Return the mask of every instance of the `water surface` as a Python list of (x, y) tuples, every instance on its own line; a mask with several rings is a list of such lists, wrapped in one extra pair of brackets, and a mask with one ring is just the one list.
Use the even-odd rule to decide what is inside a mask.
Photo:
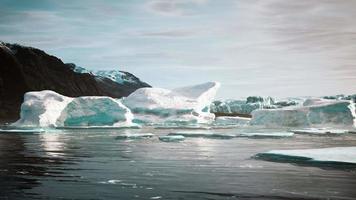
[[(288, 163), (271, 162), (252, 158), (255, 154), (276, 149), (294, 149), (345, 146), (356, 146), (356, 134), (349, 134), (320, 136), (310, 135), (296, 135), (292, 137), (278, 138), (259, 138), (239, 137), (230, 139), (222, 138), (187, 137), (184, 141), (176, 142), (162, 142), (157, 137), (172, 133), (192, 130), (185, 130), (145, 128), (141, 129), (79, 129), (61, 130), (49, 133), (0, 133), (0, 199), (356, 199), (356, 169), (329, 168)], [(128, 133), (154, 133), (153, 137), (138, 139), (124, 140), (117, 136)], [(223, 134), (233, 134), (245, 132), (255, 132), (256, 130), (234, 129), (200, 130)], [(258, 130), (266, 132), (282, 130)]]

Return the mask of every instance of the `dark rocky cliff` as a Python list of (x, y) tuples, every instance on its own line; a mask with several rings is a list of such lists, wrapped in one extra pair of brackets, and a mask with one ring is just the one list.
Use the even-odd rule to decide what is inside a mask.
[(116, 98), (127, 96), (138, 88), (151, 86), (145, 83), (138, 80), (136, 83), (129, 83), (121, 84), (113, 81), (107, 78), (99, 77), (89, 73), (78, 73), (74, 72), (71, 64), (64, 64), (59, 58), (47, 54), (43, 51), (38, 49), (14, 44), (0, 43), (0, 122), (14, 121), (19, 118), (20, 106), (23, 100), (23, 94), (29, 91), (52, 90), (64, 95), (72, 97), (83, 96), (108, 96)]

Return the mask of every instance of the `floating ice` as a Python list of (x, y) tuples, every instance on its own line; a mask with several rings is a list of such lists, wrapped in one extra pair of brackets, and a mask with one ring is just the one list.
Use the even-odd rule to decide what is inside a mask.
[[(252, 111), (258, 109), (269, 108), (267, 109), (281, 107), (281, 105), (274, 105), (274, 99), (270, 97), (262, 98), (264, 97), (256, 96), (251, 96), (246, 98), (246, 100), (234, 100), (218, 101), (214, 101), (211, 105), (211, 110), (213, 113), (234, 114), (239, 114), (246, 115), (251, 114)], [(286, 102), (287, 105), (290, 102)]]
[(291, 132), (294, 132), (296, 134), (342, 134), (349, 133), (349, 130), (337, 129), (321, 128), (307, 128), (305, 129), (301, 129), (291, 130)]
[(268, 137), (290, 137), (294, 135), (294, 133), (292, 132), (254, 132), (248, 133), (250, 132), (243, 132), (245, 133), (240, 133), (236, 135), (239, 137), (263, 137), (261, 138)]
[(46, 132), (46, 130), (40, 128), (36, 129), (37, 128), (33, 129), (0, 129), (0, 133), (39, 133)]
[(131, 109), (134, 114), (134, 122), (148, 124), (183, 124), (206, 123), (212, 122), (215, 116), (210, 112), (209, 107), (220, 85), (219, 83), (213, 82), (209, 82), (203, 84), (170, 90), (158, 88), (140, 88), (123, 100), (124, 104)]
[(123, 140), (128, 139), (137, 139), (150, 138), (154, 136), (154, 134), (150, 133), (129, 133), (121, 135), (120, 135), (115, 138), (118, 139), (125, 139)]
[(273, 159), (277, 160), (277, 161), (281, 159), (293, 161), (303, 161), (308, 162), (312, 161), (325, 162), (330, 162), (351, 163), (356, 164), (356, 147), (334, 147), (332, 148), (309, 149), (291, 150), (274, 150), (263, 153), (257, 154), (257, 157), (269, 159)]
[(25, 94), (24, 102), (21, 107), (20, 119), (16, 122), (12, 124), (12, 126), (19, 127), (89, 127), (87, 126), (96, 127), (125, 127), (134, 125), (131, 121), (133, 116), (129, 109), (123, 105), (120, 101), (109, 97), (87, 97), (69, 98), (52, 91), (44, 90), (46, 91), (34, 92), (29, 92)]
[(160, 136), (159, 139), (160, 140), (164, 142), (174, 142), (181, 141), (185, 139), (185, 137), (181, 135), (169, 135), (165, 136)]
[(16, 122), (11, 125), (14, 126), (18, 126), (25, 127), (23, 126), (36, 127), (52, 127), (56, 126), (56, 122), (60, 115), (62, 111), (73, 99), (49, 90), (43, 90), (45, 91), (33, 92), (27, 92), (24, 96), (24, 101), (21, 106), (20, 119)]
[(236, 135), (230, 134), (224, 134), (208, 132), (193, 132), (195, 131), (189, 132), (185, 132), (181, 131), (183, 132), (176, 132), (167, 134), (171, 136), (177, 135), (181, 135), (185, 137), (199, 137), (208, 138), (225, 139), (230, 139), (236, 137)]
[(251, 125), (276, 126), (302, 126), (306, 127), (315, 125), (346, 126), (355, 126), (355, 108), (354, 104), (350, 101), (345, 101), (318, 99), (309, 99), (304, 102), (303, 106), (290, 107), (282, 108), (283, 109), (256, 110), (252, 112), (252, 116)]

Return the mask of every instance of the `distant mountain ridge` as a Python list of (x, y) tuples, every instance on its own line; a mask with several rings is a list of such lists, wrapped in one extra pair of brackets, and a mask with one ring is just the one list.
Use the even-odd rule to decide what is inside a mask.
[(127, 96), (139, 88), (151, 86), (128, 72), (121, 72), (130, 76), (133, 81), (116, 82), (111, 79), (104, 76), (97, 76), (92, 73), (86, 73), (75, 71), (76, 64), (65, 64), (57, 57), (50, 55), (39, 49), (19, 45), (0, 42), (0, 121), (12, 121), (19, 118), (20, 107), (23, 100), (23, 95), (29, 91), (52, 90), (61, 94), (72, 97), (85, 96), (109, 96), (115, 98), (119, 98)]

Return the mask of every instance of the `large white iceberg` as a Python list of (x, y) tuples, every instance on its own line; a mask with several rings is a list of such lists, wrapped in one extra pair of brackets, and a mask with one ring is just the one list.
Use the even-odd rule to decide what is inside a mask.
[(132, 125), (131, 121), (133, 117), (129, 109), (122, 104), (119, 100), (108, 97), (85, 97), (71, 98), (64, 96), (52, 91), (44, 90), (46, 91), (32, 92), (25, 93), (24, 101), (21, 107), (20, 119), (12, 125), (19, 127), (72, 127), (95, 126), (112, 126), (119, 127)]
[(215, 115), (211, 113), (209, 107), (215, 96), (220, 84), (216, 82), (210, 82), (202, 84), (170, 90), (159, 88), (140, 88), (123, 100), (123, 102), (134, 114), (134, 121), (139, 123), (168, 124), (180, 124), (203, 123), (211, 123), (214, 119)]
[(56, 126), (56, 122), (60, 115), (62, 111), (73, 99), (59, 94), (55, 92), (48, 90), (43, 91), (35, 92), (27, 92), (24, 96), (24, 101), (21, 106), (20, 120), (11, 125), (16, 126), (43, 127), (47, 127)]
[(149, 123), (177, 123), (181, 124), (202, 123), (213, 122), (215, 115), (209, 112), (209, 107), (220, 85), (219, 83), (213, 82), (209, 82), (203, 84), (171, 90), (156, 88), (142, 88), (137, 90), (128, 97), (123, 100), (116, 99), (108, 97), (84, 97), (70, 98), (48, 90), (37, 92), (30, 92), (26, 93), (21, 109), (20, 118), (13, 126), (22, 127), (121, 127), (134, 126), (133, 121)]
[(281, 109), (268, 109), (256, 110), (252, 112), (252, 118), (251, 123), (252, 125), (275, 126), (302, 126), (306, 127), (311, 126), (325, 125), (336, 126), (355, 126), (355, 106), (353, 102), (344, 100), (336, 100), (314, 99), (309, 99), (304, 102), (303, 106), (286, 107)]
[(298, 158), (302, 160), (309, 161), (330, 162), (334, 162), (351, 163), (356, 164), (356, 147), (334, 147), (330, 148), (310, 149), (287, 150), (274, 150), (263, 153), (258, 154), (258, 157), (267, 158), (272, 158), (276, 156), (283, 156), (287, 158), (290, 158), (292, 161)]

